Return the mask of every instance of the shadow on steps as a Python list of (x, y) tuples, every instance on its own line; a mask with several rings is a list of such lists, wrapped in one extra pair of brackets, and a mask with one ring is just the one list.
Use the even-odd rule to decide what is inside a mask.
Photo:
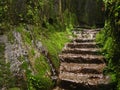
[(115, 87), (115, 83), (104, 84), (96, 85), (91, 86), (91, 85), (77, 84), (71, 82), (65, 81), (61, 81), (60, 84), (60, 88), (65, 88), (63, 89), (59, 89), (62, 90), (116, 90)]

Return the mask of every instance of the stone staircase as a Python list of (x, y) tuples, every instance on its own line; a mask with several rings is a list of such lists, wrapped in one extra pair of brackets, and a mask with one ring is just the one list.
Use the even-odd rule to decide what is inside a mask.
[(106, 66), (105, 61), (104, 63), (105, 59), (101, 54), (100, 56), (100, 49), (95, 42), (95, 37), (96, 33), (98, 33), (100, 29), (94, 29), (96, 30), (88, 29), (84, 29), (81, 31), (75, 31), (73, 32), (76, 36), (70, 43), (66, 44), (62, 51), (62, 52), (59, 56), (61, 62), (60, 65), (60, 70), (58, 78), (59, 78), (59, 87), (63, 89), (57, 89), (60, 90), (112, 90), (110, 86), (110, 77), (103, 74), (103, 70)]

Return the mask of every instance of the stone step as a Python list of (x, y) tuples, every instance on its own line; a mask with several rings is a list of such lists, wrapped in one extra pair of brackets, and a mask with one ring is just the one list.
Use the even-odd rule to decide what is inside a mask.
[(100, 49), (96, 48), (66, 48), (62, 50), (62, 53), (68, 54), (66, 53), (79, 54), (85, 54), (98, 55), (100, 54)]
[(102, 74), (90, 74), (76, 73), (78, 74), (67, 72), (60, 72), (59, 76), (59, 80), (64, 82), (65, 81), (69, 82), (70, 84), (70, 82), (73, 83), (87, 85), (95, 85), (95, 86), (103, 84), (109, 84), (110, 80), (110, 77), (109, 76), (105, 76)]
[(96, 35), (97, 34), (92, 34), (87, 33), (83, 34), (76, 34), (76, 38), (81, 38), (94, 39)]
[(68, 42), (67, 47), (72, 48), (96, 48), (97, 46), (95, 45), (98, 45), (94, 42), (90, 43), (91, 42), (87, 43), (69, 43)]
[(77, 33), (75, 32), (72, 34), (79, 36), (83, 35), (81, 36), (88, 35), (94, 35), (94, 36), (99, 32), (83, 32), (85, 31)]
[(77, 54), (63, 54), (59, 55), (59, 57), (61, 61), (62, 62), (66, 62), (71, 63), (69, 62), (80, 63), (89, 63), (89, 64), (93, 63), (97, 64), (104, 63), (104, 59), (106, 59), (104, 57), (99, 55), (100, 56), (96, 55), (89, 55), (85, 54), (87, 55)]
[(94, 42), (95, 40), (95, 38), (90, 39), (88, 38), (77, 38), (72, 41), (74, 42), (80, 43), (85, 42)]
[[(113, 90), (114, 85), (111, 83), (110, 84), (110, 80), (108, 76), (104, 76), (103, 80), (101, 77), (101, 79), (97, 79), (97, 78), (92, 80), (90, 79), (87, 80), (83, 82), (82, 81), (80, 78), (80, 80), (78, 79), (80, 81), (82, 82), (80, 82), (79, 83), (77, 82), (71, 82), (75, 80), (70, 80), (67, 78), (68, 79), (63, 79), (61, 80), (60, 78), (60, 83), (58, 84), (60, 84), (58, 88), (55, 90)], [(86, 81), (91, 82), (93, 82), (93, 84), (86, 83)], [(81, 77), (84, 81), (84, 77), (85, 76)], [(76, 77), (75, 75), (74, 77)], [(96, 83), (98, 84), (95, 84)]]
[(89, 29), (84, 28), (83, 30), (85, 30), (89, 31), (87, 30), (92, 31), (99, 31), (103, 28), (101, 28)]
[(97, 35), (98, 31), (92, 30), (84, 30), (82, 31), (74, 31), (73, 34), (76, 35), (77, 38), (82, 38), (95, 39), (96, 33)]
[(78, 84), (67, 81), (61, 81), (60, 84), (62, 84), (53, 89), (54, 90), (116, 90), (112, 88), (116, 87), (112, 84), (113, 83), (107, 84), (93, 85), (88, 85)]
[(72, 31), (73, 33), (78, 34), (82, 33), (83, 31), (85, 33), (90, 32), (94, 32), (98, 33), (101, 29), (97, 30), (99, 29), (93, 29), (95, 30), (91, 29), (93, 30), (89, 29), (83, 29), (81, 30), (76, 30)]
[(99, 32), (98, 31), (90, 30), (85, 30), (87, 31), (83, 30), (82, 33), (83, 34), (87, 33), (91, 34), (95, 34)]
[(84, 29), (81, 31), (88, 32), (99, 32), (101, 30), (99, 29)]
[(103, 70), (106, 66), (105, 61), (104, 63), (105, 59), (101, 54), (100, 56), (100, 50), (95, 42), (95, 36), (99, 31), (100, 29), (93, 30), (91, 29), (82, 29), (84, 30), (77, 31), (73, 31), (73, 35), (74, 33), (76, 36), (70, 43), (66, 44), (66, 45), (63, 49), (60, 55), (59, 56), (61, 62), (60, 65), (60, 71), (58, 76), (59, 80), (59, 85), (61, 89), (60, 90), (64, 89), (62, 90), (112, 90), (110, 84), (110, 77), (103, 74)]
[(67, 72), (78, 73), (89, 74), (87, 73), (97, 74), (101, 74), (104, 68), (105, 68), (105, 64), (98, 64), (100, 65), (96, 64), (85, 64), (71, 63), (66, 63), (64, 62), (60, 64), (60, 71), (63, 72)]

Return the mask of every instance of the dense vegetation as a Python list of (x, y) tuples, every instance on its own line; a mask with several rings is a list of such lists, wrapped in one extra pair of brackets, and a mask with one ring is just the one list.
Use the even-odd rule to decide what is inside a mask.
[[(65, 0), (67, 1), (61, 0), (0, 0), (0, 35), (7, 35), (10, 42), (12, 45), (15, 42), (13, 34), (14, 31), (18, 32), (21, 34), (24, 45), (23, 47), (27, 47), (28, 51), (28, 57), (30, 64), (29, 66), (25, 61), (25, 57), (23, 56), (19, 57), (18, 59), (24, 63), (21, 65), (21, 69), (26, 71), (23, 80), (18, 80), (18, 77), (14, 77), (10, 71), (10, 69), (9, 71), (10, 66), (9, 62), (6, 64), (4, 56), (4, 52), (5, 48), (3, 46), (5, 45), (0, 45), (0, 57), (2, 57), (0, 63), (0, 80), (1, 84), (0, 85), (0, 89), (4, 88), (12, 90), (20, 90), (18, 89), (27, 90), (49, 90), (53, 88), (54, 83), (51, 78), (51, 68), (47, 60), (49, 58), (53, 64), (56, 71), (57, 72), (59, 65), (58, 55), (62, 49), (64, 45), (68, 40), (69, 35), (71, 34), (70, 31), (73, 27), (74, 23), (78, 21), (74, 21), (76, 17), (75, 14), (71, 12), (70, 5), (71, 0)], [(39, 42), (42, 47), (38, 50), (36, 43)], [(29, 67), (31, 65), (32, 69), (30, 71)], [(10, 74), (11, 78), (9, 79), (8, 75), (9, 76)], [(5, 69), (7, 69), (5, 71), (1, 71)], [(36, 58), (36, 55), (40, 55), (38, 56)], [(34, 72), (35, 74), (31, 73)]]
[(104, 48), (102, 49), (103, 51), (103, 56), (104, 54), (107, 60), (106, 63), (107, 61), (108, 66), (105, 71), (106, 71), (106, 73), (110, 74), (113, 81), (113, 82), (117, 83), (115, 84), (117, 85), (115, 90), (120, 90), (120, 1), (118, 0), (104, 0), (105, 6), (105, 25), (103, 30), (101, 30), (101, 31), (97, 36), (97, 42), (101, 44), (100, 45)]

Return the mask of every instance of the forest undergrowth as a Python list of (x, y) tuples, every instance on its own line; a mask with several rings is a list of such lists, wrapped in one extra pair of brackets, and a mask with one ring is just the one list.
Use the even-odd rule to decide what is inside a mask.
[[(1, 65), (4, 60), (4, 66), (8, 67), (7, 68), (4, 72), (4, 73), (8, 73), (12, 76), (10, 81), (7, 76), (2, 76), (3, 74), (2, 68), (3, 66), (0, 67), (0, 81), (5, 83), (0, 83), (0, 90), (1, 88), (5, 88), (8, 90), (51, 90), (55, 84), (52, 80), (51, 75), (51, 68), (47, 60), (46, 53), (48, 56), (48, 53), (54, 67), (57, 71), (59, 67), (59, 62), (58, 55), (62, 49), (65, 43), (69, 41), (69, 36), (71, 35), (71, 31), (70, 31), (73, 27), (75, 20), (75, 14), (72, 13), (69, 9), (69, 2), (66, 7), (62, 8), (62, 2), (57, 1), (53, 0), (45, 1), (47, 0), (38, 0), (36, 1), (32, 0), (26, 1), (28, 0), (22, 0), (18, 1), (14, 0), (1, 0), (0, 3), (0, 34), (8, 36), (8, 40), (12, 45), (15, 41), (15, 37), (13, 36), (13, 32), (19, 32), (21, 35), (23, 43), (23, 47), (26, 47), (28, 50), (28, 57), (30, 64), (29, 66), (25, 61), (25, 57), (21, 55), (18, 59), (23, 62), (21, 66), (21, 69), (25, 71), (24, 76), (25, 81), (26, 85), (22, 86), (24, 85), (18, 86), (17, 83), (17, 78), (13, 77), (13, 76), (9, 69), (10, 67), (5, 62), (4, 53), (5, 48), (3, 48), (3, 45), (0, 45), (0, 52), (2, 52), (0, 55), (1, 59), (0, 63)], [(38, 48), (36, 44), (38, 41), (40, 46), (39, 50), (37, 50)], [(32, 69), (28, 69), (30, 65)]]
[(105, 25), (103, 29), (101, 30), (99, 34), (97, 34), (96, 38), (97, 44), (98, 42), (101, 48), (102, 48), (102, 52), (103, 54), (106, 58), (106, 63), (108, 67), (104, 69), (105, 74), (109, 74), (111, 77), (112, 81), (115, 85), (115, 90), (120, 90), (120, 1), (118, 0), (103, 0), (105, 4)]

